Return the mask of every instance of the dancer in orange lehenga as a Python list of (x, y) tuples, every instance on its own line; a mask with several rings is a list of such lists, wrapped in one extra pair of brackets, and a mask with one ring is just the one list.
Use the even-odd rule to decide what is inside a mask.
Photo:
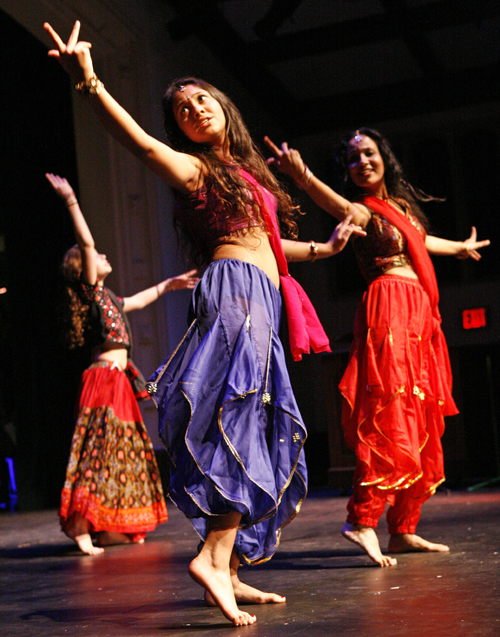
[[(78, 402), (78, 415), (61, 499), (60, 518), (63, 531), (76, 542), (82, 552), (95, 555), (102, 552), (105, 545), (144, 541), (147, 532), (155, 529), (158, 524), (167, 520), (167, 512), (153, 447), (142, 419), (137, 400), (148, 397), (143, 378), (130, 359), (131, 333), (125, 312), (145, 307), (168, 291), (194, 287), (198, 279), (195, 270), (164, 281), (131, 297), (121, 299), (102, 284), (112, 269), (104, 254), (99, 254), (95, 249), (93, 239), (72, 188), (66, 179), (47, 173), (47, 178), (56, 192), (65, 202), (73, 223), (77, 244), (66, 253), (62, 264), (69, 297), (69, 318), (68, 341), (69, 347), (92, 345), (94, 363), (83, 373)], [(96, 538), (97, 547), (93, 545), (92, 537)]]

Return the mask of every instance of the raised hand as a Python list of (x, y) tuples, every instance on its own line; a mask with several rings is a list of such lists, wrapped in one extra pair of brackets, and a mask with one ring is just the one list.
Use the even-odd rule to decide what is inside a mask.
[(167, 279), (166, 291), (171, 291), (185, 289), (194, 289), (199, 280), (197, 268), (177, 276)]
[(49, 173), (44, 174), (55, 191), (63, 200), (67, 201), (71, 200), (76, 197), (73, 189), (66, 179), (56, 175)]
[(331, 245), (332, 247), (333, 254), (336, 254), (343, 250), (352, 234), (359, 236), (366, 236), (366, 232), (359, 226), (351, 223), (354, 214), (350, 214), (338, 224), (327, 243)]
[(80, 22), (76, 21), (72, 31), (66, 44), (49, 23), (44, 23), (44, 28), (49, 34), (54, 42), (55, 48), (48, 51), (49, 56), (58, 59), (64, 69), (72, 78), (75, 83), (90, 79), (94, 73), (92, 61), (90, 53), (91, 43), (78, 40), (80, 29)]
[(477, 241), (477, 232), (474, 226), (471, 229), (471, 234), (469, 238), (464, 241), (464, 247), (456, 256), (460, 259), (464, 259), (471, 258), (477, 261), (481, 259), (481, 255), (478, 250), (491, 244), (489, 240)]
[(289, 148), (287, 142), (283, 142), (280, 148), (275, 145), (270, 139), (269, 137), (265, 136), (264, 141), (274, 155), (266, 160), (269, 166), (274, 166), (280, 171), (290, 176), (294, 181), (299, 182), (302, 180), (307, 170), (307, 168), (302, 159), (298, 150)]

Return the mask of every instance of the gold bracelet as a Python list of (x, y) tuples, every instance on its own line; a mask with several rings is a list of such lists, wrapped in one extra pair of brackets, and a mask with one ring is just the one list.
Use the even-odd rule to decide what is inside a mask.
[(71, 198), (73, 199), (66, 200), (66, 206), (69, 207), (73, 205), (78, 204), (78, 201), (76, 197)]
[(310, 250), (310, 262), (314, 262), (318, 256), (318, 247), (316, 243), (312, 240), (309, 242)]
[(74, 87), (77, 91), (81, 91), (82, 97), (88, 97), (94, 95), (99, 95), (104, 87), (104, 84), (97, 77), (95, 73), (92, 77), (87, 80), (85, 80), (74, 85)]

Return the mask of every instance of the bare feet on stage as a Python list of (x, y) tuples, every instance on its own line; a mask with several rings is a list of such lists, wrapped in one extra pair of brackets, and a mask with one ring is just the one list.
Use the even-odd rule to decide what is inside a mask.
[[(237, 586), (233, 586), (233, 590), (236, 602), (240, 604), (259, 604), (282, 603), (286, 602), (286, 598), (280, 595), (272, 593), (268, 593), (247, 585), (240, 581)], [(216, 606), (216, 603), (210, 593), (206, 589), (204, 599), (205, 603), (209, 606)]]
[(238, 609), (230, 577), (229, 569), (220, 569), (212, 563), (212, 560), (204, 560), (203, 550), (189, 565), (189, 572), (192, 578), (205, 589), (210, 597), (220, 609), (226, 618), (236, 626), (249, 625), (255, 623), (256, 617)]
[(79, 535), (72, 538), (77, 544), (80, 550), (84, 553), (90, 555), (97, 555), (103, 553), (104, 549), (93, 545), (92, 540), (90, 534), (86, 533), (86, 534)]
[(415, 534), (403, 533), (404, 534), (397, 533), (399, 534), (391, 534), (388, 547), (388, 553), (394, 553), (417, 552), (449, 552), (450, 548), (446, 545), (437, 543), (433, 543), (426, 540)]
[[(240, 563), (237, 554), (233, 550), (230, 563), (230, 577), (236, 602), (240, 604), (263, 604), (282, 603), (286, 602), (286, 598), (280, 595), (261, 591), (244, 583), (239, 579), (237, 571)], [(207, 605), (211, 606), (215, 606), (216, 604), (212, 596), (207, 589), (205, 591), (204, 600)]]
[(71, 539), (75, 541), (82, 553), (90, 555), (97, 555), (103, 553), (104, 549), (93, 545), (89, 530), (89, 522), (78, 512), (74, 514), (67, 520), (63, 529), (64, 533)]
[(231, 578), (230, 564), (233, 560), (233, 549), (239, 522), (241, 518), (241, 514), (234, 512), (226, 515), (212, 517), (209, 521), (209, 530), (202, 548), (197, 557), (189, 564), (189, 573), (193, 580), (205, 589), (227, 619), (236, 626), (250, 625), (256, 623), (256, 617), (238, 608)]
[(373, 561), (381, 567), (392, 566), (397, 564), (397, 560), (388, 556), (382, 554), (377, 536), (375, 532), (374, 528), (358, 524), (354, 524), (346, 523), (342, 529), (342, 534), (345, 538), (361, 547)]

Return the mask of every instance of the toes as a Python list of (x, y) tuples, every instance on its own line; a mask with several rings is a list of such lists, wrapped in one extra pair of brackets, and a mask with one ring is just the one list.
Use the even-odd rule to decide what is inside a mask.
[(256, 617), (255, 615), (251, 615), (247, 613), (241, 613), (236, 619), (235, 617), (234, 624), (235, 626), (248, 625), (254, 624), (256, 621)]

